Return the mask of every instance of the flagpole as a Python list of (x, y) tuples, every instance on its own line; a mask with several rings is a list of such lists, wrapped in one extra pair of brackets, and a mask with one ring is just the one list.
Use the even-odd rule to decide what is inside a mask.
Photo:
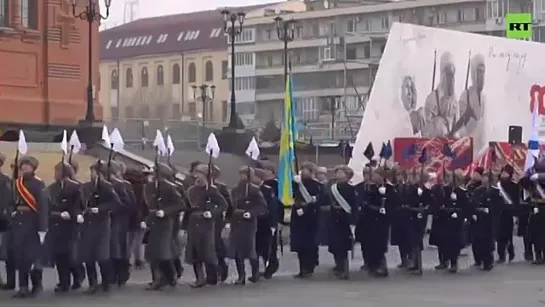
[[(290, 92), (289, 94), (291, 99), (290, 110), (293, 116), (292, 119), (295, 120), (296, 116), (295, 115), (295, 106), (293, 96), (293, 92), (292, 83), (293, 85), (292, 78), (292, 64), (290, 60), (288, 63), (288, 69), (289, 79), (287, 75), (285, 79), (290, 81), (289, 88)], [(295, 170), (296, 174), (297, 174), (299, 170), (296, 146), (296, 141), (294, 137), (293, 144), (293, 148), (294, 162)], [(296, 125), (293, 121), (292, 125)]]

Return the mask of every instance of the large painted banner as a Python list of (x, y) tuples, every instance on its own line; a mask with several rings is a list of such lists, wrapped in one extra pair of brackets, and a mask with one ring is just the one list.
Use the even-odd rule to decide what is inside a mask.
[(544, 98), (545, 92), (545, 44), (447, 30), (394, 22), (389, 35), (354, 148), (350, 165), (358, 176), (366, 162), (363, 154), (368, 142), (372, 142), (377, 152), (383, 142), (400, 137), (412, 137), (433, 138), (437, 137), (458, 138), (469, 136), (473, 138), (474, 155), (488, 148), (489, 141), (507, 141), (509, 124), (523, 126), (523, 139), (527, 140), (530, 134), (531, 116), (534, 104), (538, 106), (540, 115), (545, 114)]

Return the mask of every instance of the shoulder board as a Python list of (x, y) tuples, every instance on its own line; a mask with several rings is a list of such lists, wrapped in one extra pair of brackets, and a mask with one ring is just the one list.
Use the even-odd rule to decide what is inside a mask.
[(261, 186), (267, 189), (272, 189), (272, 187), (268, 185), (264, 184)]
[(251, 186), (255, 188), (260, 188), (260, 186), (253, 183), (250, 183)]
[(121, 183), (123, 182), (123, 180), (115, 177), (112, 177), (112, 181), (111, 179), (112, 183), (114, 181)]
[(165, 179), (164, 178), (163, 182), (169, 184), (170, 186), (177, 187), (177, 185), (175, 183)]
[(39, 178), (41, 177), (35, 176), (33, 177), (39, 181), (43, 182), (43, 179)]
[(80, 183), (70, 178), (66, 178), (65, 180), (70, 183), (74, 184), (78, 184)]

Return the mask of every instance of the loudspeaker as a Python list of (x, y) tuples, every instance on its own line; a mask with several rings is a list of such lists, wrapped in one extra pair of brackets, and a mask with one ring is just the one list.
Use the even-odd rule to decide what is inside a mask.
[(508, 137), (508, 141), (510, 145), (515, 145), (522, 144), (522, 126), (509, 126)]

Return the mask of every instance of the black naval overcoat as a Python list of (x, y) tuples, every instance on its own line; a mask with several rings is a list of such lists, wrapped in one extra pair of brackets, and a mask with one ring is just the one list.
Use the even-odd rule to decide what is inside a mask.
[[(370, 184), (368, 191), (368, 201), (363, 208), (363, 223), (366, 224), (366, 230), (363, 236), (363, 243), (366, 250), (372, 251), (372, 253), (386, 253), (388, 249), (390, 234), (391, 215), (399, 202), (397, 192), (394, 185), (390, 184), (383, 185), (386, 189), (385, 194), (380, 194), (379, 189), (382, 185), (374, 184)], [(380, 213), (381, 207), (386, 210), (385, 214)]]
[[(302, 178), (300, 183), (293, 182), (294, 204), (291, 209), (290, 226), (290, 246), (292, 252), (313, 252), (317, 250), (318, 246), (317, 238), (318, 214), (320, 205), (324, 200), (323, 185), (314, 179), (310, 179)], [(300, 190), (300, 185), (304, 185), (310, 195), (316, 197), (316, 201), (307, 203)], [(297, 213), (297, 209), (302, 209), (304, 213), (300, 217)]]
[(274, 189), (266, 184), (261, 184), (260, 188), (267, 205), (266, 213), (258, 217), (257, 224), (256, 240), (255, 240), (257, 256), (268, 260), (271, 250), (271, 246), (273, 238), (272, 228), (276, 229), (279, 222), (278, 219), (278, 209), (281, 205), (276, 197)]
[(410, 232), (406, 230), (409, 229), (411, 224), (411, 211), (403, 208), (410, 205), (411, 201), (414, 201), (414, 195), (415, 189), (413, 185), (407, 183), (405, 184), (398, 184), (397, 189), (399, 196), (400, 203), (398, 208), (392, 213), (392, 218), (391, 233), (390, 244), (394, 246), (400, 246), (407, 245), (410, 240)]
[[(497, 188), (498, 187), (489, 187), (481, 186), (474, 191), (472, 202), (474, 202), (473, 207), (473, 212), (471, 216), (471, 237), (473, 245), (477, 245), (484, 250), (489, 251), (495, 251), (495, 238), (496, 222), (498, 205), (501, 205), (502, 199)], [(483, 212), (484, 209), (488, 209), (488, 212)]]
[(113, 187), (120, 199), (120, 206), (115, 209), (111, 214), (111, 226), (110, 249), (110, 258), (115, 259), (130, 259), (130, 253), (129, 230), (131, 216), (135, 216), (133, 211), (137, 209), (134, 203), (134, 199), (131, 195), (131, 188), (130, 183), (124, 181), (124, 180), (113, 177), (112, 176), (111, 181)]
[[(354, 238), (351, 230), (351, 226), (355, 226), (358, 218), (358, 206), (356, 199), (355, 187), (345, 182), (338, 182), (329, 186), (328, 191), (329, 200), (325, 208), (329, 207), (329, 210), (323, 211), (319, 214), (325, 214), (326, 220), (328, 238), (327, 239), (328, 251), (334, 254), (341, 254), (349, 251), (353, 248)], [(337, 187), (338, 192), (350, 207), (349, 213), (346, 211), (335, 198), (332, 191), (333, 185)]]

